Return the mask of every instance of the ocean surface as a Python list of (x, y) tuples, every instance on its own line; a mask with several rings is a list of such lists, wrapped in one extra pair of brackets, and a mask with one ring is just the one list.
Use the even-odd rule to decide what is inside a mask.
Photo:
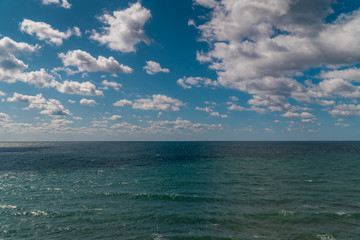
[(239, 239), (360, 240), (360, 142), (33, 142), (7, 143), (1, 142), (0, 147), (0, 239), (202, 239)]

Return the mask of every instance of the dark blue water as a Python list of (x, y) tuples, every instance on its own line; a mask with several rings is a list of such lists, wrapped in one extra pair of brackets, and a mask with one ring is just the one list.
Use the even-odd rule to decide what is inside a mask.
[(307, 240), (360, 239), (360, 142), (62, 142), (34, 143), (0, 143), (0, 239), (292, 239)]

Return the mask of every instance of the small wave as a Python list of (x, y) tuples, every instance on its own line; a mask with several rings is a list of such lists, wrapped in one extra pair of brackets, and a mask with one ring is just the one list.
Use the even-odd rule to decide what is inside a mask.
[(337, 240), (330, 234), (321, 234), (317, 235), (317, 238), (321, 240)]
[(39, 210), (35, 211), (30, 212), (31, 215), (37, 216), (42, 215), (46, 215), (44, 216), (48, 215), (45, 211)]
[(282, 210), (277, 213), (283, 216), (291, 216), (295, 214), (295, 212), (294, 211), (290, 211)]
[(0, 208), (3, 209), (16, 209), (17, 207), (18, 206), (5, 204), (0, 204)]
[(46, 190), (51, 191), (60, 191), (63, 189), (61, 188), (46, 188)]
[(23, 216), (27, 215), (40, 216), (42, 215), (43, 216), (47, 216), (48, 214), (47, 212), (40, 210), (35, 210), (37, 211), (26, 212), (28, 211), (23, 212), (19, 212), (12, 214), (15, 215), (25, 215)]

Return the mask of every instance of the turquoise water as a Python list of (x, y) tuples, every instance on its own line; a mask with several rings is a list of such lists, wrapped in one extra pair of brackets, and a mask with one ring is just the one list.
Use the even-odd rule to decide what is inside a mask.
[(318, 240), (360, 239), (360, 142), (147, 142), (54, 142), (48, 143), (34, 142), (30, 143), (0, 143), (0, 239), (283, 239)]

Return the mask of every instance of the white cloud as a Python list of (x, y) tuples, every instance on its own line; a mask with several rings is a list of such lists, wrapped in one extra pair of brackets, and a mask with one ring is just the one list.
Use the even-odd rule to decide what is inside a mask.
[(133, 101), (125, 100), (127, 99), (120, 100), (113, 104), (115, 106), (119, 106), (121, 107), (127, 105), (131, 105), (133, 109), (150, 110), (171, 111), (179, 111), (180, 109), (179, 107), (184, 105), (180, 100), (169, 97), (164, 95), (159, 94), (155, 94), (151, 96), (153, 97), (152, 98), (146, 99), (137, 99)]
[(194, 2), (197, 4), (204, 6), (204, 7), (213, 8), (218, 4), (216, 0), (195, 0)]
[(320, 76), (321, 78), (330, 79), (344, 79), (353, 81), (360, 82), (360, 69), (358, 68), (350, 68), (342, 70), (325, 71), (321, 72)]
[(291, 118), (314, 118), (315, 116), (307, 112), (295, 113), (297, 112), (287, 112), (281, 115), (284, 117)]
[(245, 107), (239, 106), (233, 103), (229, 102), (228, 110), (235, 111), (242, 111), (247, 110)]
[(35, 52), (38, 48), (37, 46), (33, 46), (25, 43), (17, 43), (9, 38), (5, 37), (0, 40), (0, 81), (4, 81), (8, 83), (12, 83), (19, 81), (34, 85), (39, 88), (55, 88), (61, 93), (84, 95), (95, 96), (103, 96), (102, 91), (96, 89), (95, 85), (89, 82), (84, 82), (80, 83), (75, 81), (68, 81), (60, 82), (56, 81), (54, 76), (48, 73), (43, 69), (35, 71), (27, 72), (23, 72), (29, 67), (24, 63), (14, 56), (23, 53), (30, 53)]
[(213, 129), (222, 128), (222, 124), (214, 124), (194, 123), (190, 122), (192, 121), (182, 119), (179, 117), (174, 121), (165, 120), (163, 121), (150, 121), (148, 122), (152, 125), (150, 127), (146, 129), (147, 132), (158, 133), (166, 133), (179, 132), (190, 131), (198, 133), (200, 133), (204, 131), (204, 129)]
[(325, 80), (319, 83), (319, 88), (327, 93), (334, 94), (349, 98), (360, 98), (360, 88), (359, 86), (355, 86), (349, 82), (345, 80), (340, 78), (341, 79), (331, 79)]
[(132, 105), (133, 103), (132, 101), (125, 99), (121, 99), (123, 100), (120, 100), (114, 103), (113, 105), (118, 107), (122, 107), (128, 105)]
[(142, 68), (147, 71), (145, 72), (151, 75), (153, 75), (160, 72), (169, 73), (170, 71), (169, 69), (165, 68), (161, 68), (160, 64), (156, 62), (152, 61), (146, 61), (146, 63), (147, 65)]
[(70, 99), (66, 101), (70, 103), (73, 104), (77, 102), (75, 101)]
[(111, 87), (117, 91), (119, 91), (122, 86), (122, 84), (115, 82), (110, 82), (106, 80), (104, 80), (103, 82), (102, 80), (102, 85), (104, 85), (104, 88), (102, 88), (106, 90), (110, 88), (108, 87)]
[[(199, 25), (193, 24), (201, 33), (200, 41), (209, 42), (209, 50), (198, 50), (197, 59), (202, 63), (210, 63), (210, 69), (215, 70), (218, 76), (217, 83), (222, 86), (237, 89), (257, 96), (262, 99), (270, 99), (263, 105), (255, 105), (256, 99), (248, 103), (254, 106), (262, 106), (272, 111), (293, 111), (289, 103), (290, 99), (302, 102), (329, 105), (335, 103), (323, 98), (332, 98), (333, 94), (351, 98), (359, 97), (358, 86), (351, 86), (347, 81), (359, 81), (360, 73), (353, 66), (360, 61), (360, 45), (356, 43), (360, 36), (360, 30), (358, 26), (360, 22), (360, 10), (341, 15), (333, 22), (326, 22), (325, 18), (332, 12), (331, 6), (333, 0), (307, 1), (275, 0), (270, 1), (232, 0), (221, 0), (217, 1), (205, 0), (195, 0), (196, 4), (210, 8), (209, 20)], [(336, 90), (329, 85), (335, 85), (335, 81), (322, 83), (322, 86), (311, 84), (306, 86), (292, 78), (300, 75), (302, 71), (313, 67), (315, 68), (325, 66), (336, 70), (324, 72), (319, 76), (329, 79), (342, 79), (346, 81), (336, 83), (342, 87), (343, 91)], [(191, 88), (182, 80), (177, 83), (185, 88)]]
[(339, 123), (334, 123), (335, 127), (336, 126), (349, 127), (350, 125), (351, 124)]
[(0, 123), (3, 122), (8, 122), (10, 120), (10, 116), (8, 114), (0, 112)]
[(38, 109), (43, 110), (39, 113), (51, 116), (66, 115), (72, 115), (70, 111), (63, 106), (58, 100), (54, 99), (45, 99), (42, 94), (37, 94), (36, 96), (32, 96), (20, 94), (18, 93), (14, 93), (13, 97), (11, 97), (7, 98), (7, 101), (12, 102), (19, 102), (28, 103), (29, 105), (26, 109)]
[(203, 111), (208, 113), (212, 116), (223, 118), (227, 118), (229, 116), (225, 114), (219, 114), (219, 113), (214, 111), (214, 110), (208, 107), (202, 108), (198, 107), (194, 108), (199, 111)]
[(119, 62), (112, 57), (106, 58), (102, 56), (98, 56), (97, 60), (88, 53), (84, 51), (80, 50), (72, 50), (74, 51), (69, 51), (65, 54), (60, 52), (59, 56), (62, 60), (64, 66), (72, 66), (77, 68), (81, 72), (95, 72), (102, 71), (112, 73), (131, 73), (133, 70), (129, 67), (119, 63)]
[(334, 116), (340, 116), (347, 117), (351, 117), (360, 115), (360, 104), (357, 105), (353, 104), (341, 104), (335, 106), (334, 109), (330, 110), (329, 111), (330, 114)]
[(236, 98), (238, 97), (232, 96), (228, 98), (233, 101), (238, 101), (240, 99)]
[(144, 28), (145, 23), (151, 18), (151, 14), (149, 10), (141, 6), (142, 5), (138, 2), (133, 4), (128, 8), (123, 10), (114, 11), (112, 15), (109, 14), (105, 14), (98, 19), (108, 26), (102, 28), (102, 32), (98, 33), (95, 29), (90, 37), (90, 38), (97, 41), (113, 50), (124, 52), (135, 52), (135, 46), (141, 42), (146, 42), (144, 43), (149, 44), (149, 40), (145, 33)]
[(69, 9), (71, 8), (71, 4), (66, 0), (42, 0), (42, 3), (45, 5), (49, 5), (54, 4), (59, 6), (63, 8)]
[(20, 30), (29, 34), (30, 35), (36, 36), (37, 39), (46, 41), (46, 42), (50, 44), (54, 44), (60, 47), (63, 43), (63, 39), (67, 39), (73, 35), (80, 36), (81, 36), (81, 33), (79, 28), (75, 27), (73, 29), (69, 29), (65, 32), (62, 32), (56, 29), (53, 29), (52, 26), (46, 23), (42, 22), (35, 22), (31, 20), (27, 19), (25, 19), (21, 22), (20, 26)]
[(21, 53), (30, 53), (35, 52), (38, 48), (37, 46), (33, 46), (25, 43), (17, 43), (9, 38), (5, 37), (0, 40), (0, 81), (4, 81), (8, 83), (13, 83), (18, 81), (34, 85), (39, 88), (55, 88), (61, 93), (84, 95), (93, 96), (103, 96), (102, 91), (96, 89), (95, 85), (89, 82), (85, 82), (81, 83), (74, 81), (65, 81), (61, 83), (55, 80), (55, 77), (47, 72), (43, 69), (37, 70), (38, 71), (24, 72), (28, 67), (25, 63), (15, 57), (15, 55), (19, 55)]
[(4, 92), (0, 91), (0, 96), (6, 96), (6, 94)]
[(91, 96), (104, 96), (102, 91), (96, 89), (96, 86), (90, 82), (82, 82), (82, 83), (74, 81), (67, 81), (67, 80), (62, 83), (57, 83), (56, 85), (56, 89), (61, 93), (73, 94)]
[(22, 42), (16, 42), (11, 39), (7, 37), (3, 37), (0, 41), (0, 81), (8, 82), (9, 83), (13, 83), (19, 80), (23, 80), (25, 77), (23, 71), (29, 67), (24, 62), (17, 58), (17, 56), (32, 53), (38, 50), (40, 48), (36, 45), (30, 45), (26, 43)]
[(210, 86), (218, 86), (218, 82), (216, 81), (212, 81), (211, 79), (202, 77), (184, 77), (177, 80), (177, 84), (184, 88), (185, 89), (191, 89), (193, 85), (194, 86), (197, 87), (201, 87), (203, 84), (205, 87)]
[(121, 120), (122, 118), (122, 116), (118, 115), (113, 115), (110, 117), (105, 119), (116, 121), (117, 120)]
[(90, 106), (96, 106), (97, 104), (95, 100), (89, 99), (81, 99), (80, 102), (81, 105)]

